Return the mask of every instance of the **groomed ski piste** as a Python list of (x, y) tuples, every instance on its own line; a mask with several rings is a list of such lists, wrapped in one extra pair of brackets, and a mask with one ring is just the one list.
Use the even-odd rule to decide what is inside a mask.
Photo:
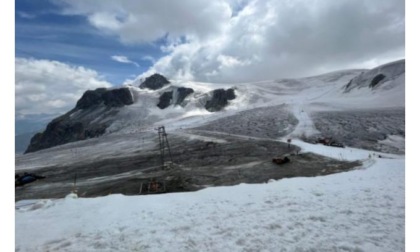
[[(395, 95), (395, 90), (386, 90), (372, 94), (367, 103), (362, 90), (340, 96), (335, 95), (343, 86), (323, 84), (325, 80), (313, 77), (304, 79), (307, 86), (306, 93), (302, 89), (282, 95), (283, 101), (299, 122), (290, 134), (277, 140), (285, 143), (289, 136), (293, 138), (293, 144), (302, 148), (301, 153), (309, 152), (341, 160), (362, 161), (362, 165), (351, 171), (316, 177), (300, 177), (271, 180), (261, 184), (241, 184), (234, 186), (211, 187), (194, 192), (133, 196), (114, 194), (104, 197), (82, 198), (70, 192), (66, 198), (16, 201), (15, 236), (16, 251), (236, 251), (405, 251), (405, 155), (400, 155), (347, 147), (337, 148), (300, 141), (298, 136), (309, 135), (317, 132), (310, 115), (311, 111), (343, 110), (360, 107), (377, 108), (387, 104), (391, 107), (405, 106), (402, 99), (389, 99)], [(264, 99), (271, 100), (280, 93), (269, 94), (278, 83), (251, 84), (253, 95), (259, 90), (265, 95), (253, 102), (255, 107), (267, 106)], [(173, 122), (173, 128), (186, 127), (204, 121), (201, 114)], [(30, 164), (39, 162), (34, 154), (28, 158)], [(404, 142), (404, 139), (390, 137), (387, 141)], [(404, 86), (396, 94), (404, 98)], [(351, 79), (356, 72), (347, 77), (341, 73), (335, 74)], [(246, 92), (248, 86), (244, 85), (238, 91)], [(226, 114), (233, 114), (237, 112), (227, 109)], [(134, 129), (123, 127), (125, 133)], [(334, 73), (323, 77), (333, 78)]]

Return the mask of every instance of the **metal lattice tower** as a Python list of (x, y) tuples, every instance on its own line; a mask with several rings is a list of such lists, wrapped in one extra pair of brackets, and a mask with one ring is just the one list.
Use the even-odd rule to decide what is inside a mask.
[[(159, 136), (159, 145), (161, 156), (161, 158), (162, 170), (166, 169), (164, 168), (166, 167), (171, 168), (173, 163), (173, 161), (169, 143), (167, 138), (167, 134), (164, 126), (161, 126), (157, 128)], [(170, 160), (165, 165), (165, 152), (166, 148), (169, 155)]]

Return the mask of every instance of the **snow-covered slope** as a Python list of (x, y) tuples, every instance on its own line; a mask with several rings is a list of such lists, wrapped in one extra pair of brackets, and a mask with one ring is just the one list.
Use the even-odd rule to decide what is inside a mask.
[[(123, 107), (117, 122), (109, 128), (108, 132), (124, 131), (133, 131), (139, 125), (152, 128), (157, 125), (177, 123), (179, 127), (197, 126), (195, 120), (184, 120), (188, 118), (200, 117), (202, 121), (215, 120), (242, 111), (258, 107), (263, 107), (284, 104), (289, 105), (292, 111), (298, 111), (308, 107), (310, 111), (332, 110), (368, 109), (404, 107), (405, 103), (405, 61), (403, 60), (370, 70), (352, 70), (340, 71), (313, 77), (297, 79), (286, 79), (271, 81), (265, 81), (253, 83), (229, 84), (217, 84), (194, 82), (186, 82), (171, 80), (171, 85), (161, 90), (147, 91), (134, 87), (130, 88), (137, 98), (135, 105)], [(237, 97), (224, 109), (224, 113), (211, 113), (205, 110), (202, 105), (208, 92), (218, 88), (233, 88)], [(187, 98), (186, 106), (171, 106), (166, 109), (162, 110), (155, 106), (159, 95), (172, 86), (181, 86), (194, 89), (194, 94)], [(384, 73), (388, 76), (380, 86), (373, 90), (364, 87), (346, 89), (346, 85), (351, 81), (355, 83), (371, 81), (377, 73)]]
[(370, 88), (373, 90), (386, 90), (391, 89), (405, 81), (405, 60), (401, 60), (399, 61), (393, 62), (380, 66), (368, 71), (362, 73), (357, 76), (350, 81), (345, 87), (345, 91), (348, 92), (355, 88)]

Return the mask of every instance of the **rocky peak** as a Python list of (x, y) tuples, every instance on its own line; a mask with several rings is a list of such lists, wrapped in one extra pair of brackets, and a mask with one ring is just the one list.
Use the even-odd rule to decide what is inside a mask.
[(148, 77), (141, 83), (139, 87), (143, 89), (146, 88), (150, 89), (155, 90), (162, 88), (163, 86), (168, 84), (170, 83), (164, 76), (157, 73), (154, 74)]
[(111, 89), (101, 88), (94, 90), (89, 90), (84, 93), (77, 103), (76, 107), (65, 114), (51, 121), (47, 126), (44, 132), (36, 134), (32, 139), (25, 153), (33, 152), (39, 150), (48, 148), (72, 142), (100, 136), (104, 134), (112, 121), (108, 120), (99, 120), (102, 118), (109, 118), (118, 113), (120, 107), (134, 103), (130, 89), (126, 88)]

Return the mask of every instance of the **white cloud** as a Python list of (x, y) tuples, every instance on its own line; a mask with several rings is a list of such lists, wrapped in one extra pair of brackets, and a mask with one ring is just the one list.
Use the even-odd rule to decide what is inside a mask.
[(16, 12), (18, 13), (18, 14), (21, 18), (30, 19), (36, 18), (36, 15), (21, 11)]
[(110, 57), (115, 61), (122, 63), (126, 63), (135, 65), (135, 66), (139, 67), (139, 64), (135, 62), (128, 59), (128, 57), (120, 55), (115, 55)]
[(109, 13), (103, 12), (98, 12), (100, 13), (95, 13), (89, 16), (89, 19), (90, 23), (98, 28), (107, 30), (112, 31), (117, 31), (123, 26), (123, 22), (122, 22), (116, 18), (118, 17), (114, 15)]
[(220, 68), (227, 67), (244, 66), (252, 63), (248, 60), (244, 61), (241, 61), (234, 57), (222, 54), (217, 56), (216, 60), (222, 64), (218, 67)]
[(126, 43), (151, 42), (166, 36), (170, 39), (177, 39), (183, 36), (192, 36), (197, 38), (204, 39), (220, 32), (221, 27), (219, 23), (228, 22), (232, 12), (230, 6), (227, 2), (220, 0), (209, 1), (199, 0), (191, 0), (175, 1), (171, 0), (143, 1), (122, 0), (118, 1), (96, 1), (74, 0), (53, 0), (56, 3), (64, 7), (63, 13), (70, 15), (85, 15), (92, 26), (112, 34), (119, 36), (122, 41)]
[(159, 46), (166, 55), (156, 60), (151, 68), (139, 77), (144, 77), (157, 71), (170, 78), (193, 79), (201, 81), (224, 82), (243, 82), (280, 78), (299, 77), (353, 67), (371, 67), (367, 62), (383, 63), (405, 57), (405, 3), (399, 0), (322, 0), (302, 0), (286, 1), (268, 0), (264, 1), (252, 0), (216, 0), (212, 1), (198, 0), (110, 1), (55, 0), (63, 4), (65, 14), (85, 15), (91, 25), (105, 33), (115, 35), (124, 43), (156, 43), (159, 39)]
[(156, 62), (155, 58), (149, 55), (145, 55), (147, 56), (143, 56), (142, 59), (143, 60), (149, 61), (154, 64)]
[(25, 115), (46, 114), (62, 114), (74, 107), (77, 101), (86, 90), (102, 87), (111, 87), (111, 84), (104, 80), (96, 71), (78, 66), (73, 66), (63, 63), (55, 61), (20, 58), (16, 58), (15, 63), (15, 106), (16, 116), (20, 117)]

